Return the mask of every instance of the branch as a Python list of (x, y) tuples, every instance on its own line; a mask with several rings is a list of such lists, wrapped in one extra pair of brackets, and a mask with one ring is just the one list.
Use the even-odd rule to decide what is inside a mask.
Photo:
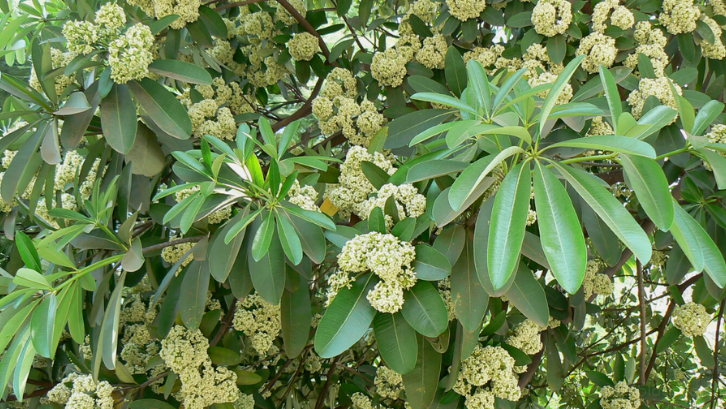
[(329, 59), (330, 53), (325, 42), (322, 37), (312, 25), (286, 0), (277, 0), (279, 4), (283, 6), (298, 22), (300, 24), (304, 27), (306, 31), (318, 38), (319, 45), (322, 52), (326, 58), (326, 60)]
[(665, 331), (665, 328), (674, 310), (675, 306), (675, 302), (671, 299), (666, 312), (661, 323), (658, 328), (658, 333), (655, 344), (653, 346), (653, 352), (651, 355), (650, 360), (643, 379), (640, 379), (639, 382), (641, 385), (645, 385), (650, 374), (655, 364), (657, 354), (656, 354), (658, 343), (660, 342)]
[[(545, 347), (544, 347), (532, 357), (532, 362), (528, 366), (526, 372), (520, 376), (518, 383), (519, 389), (524, 389), (534, 376), (541, 362)], [(544, 345), (545, 338), (545, 330), (540, 335), (541, 340)]]
[(319, 77), (316, 85), (307, 101), (303, 104), (304, 105), (291, 115), (273, 125), (272, 128), (275, 132), (284, 127), (288, 125), (296, 120), (304, 117), (312, 113), (312, 102), (319, 93), (322, 87), (325, 77)]
[(711, 402), (711, 409), (715, 408), (716, 401), (717, 381), (718, 377), (719, 361), (718, 354), (719, 356), (719, 341), (721, 321), (723, 317), (724, 313), (724, 308), (726, 303), (726, 299), (721, 301), (718, 315), (714, 347), (714, 363), (712, 383)]
[(331, 384), (335, 369), (339, 360), (342, 358), (342, 354), (336, 357), (331, 364), (331, 366), (327, 373), (326, 377), (326, 381), (321, 391), (315, 406), (315, 409), (322, 409), (325, 400), (325, 396)]
[(223, 320), (219, 330), (215, 335), (213, 339), (210, 344), (210, 346), (215, 346), (221, 339), (225, 334), (229, 328), (234, 318), (235, 313), (238, 299), (234, 297), (228, 311)]
[(646, 366), (647, 337), (646, 334), (646, 313), (645, 294), (642, 263), (637, 261), (638, 296), (640, 313), (640, 327), (641, 337), (640, 342), (641, 346), (640, 357), (640, 374), (639, 381), (641, 385), (644, 385)]

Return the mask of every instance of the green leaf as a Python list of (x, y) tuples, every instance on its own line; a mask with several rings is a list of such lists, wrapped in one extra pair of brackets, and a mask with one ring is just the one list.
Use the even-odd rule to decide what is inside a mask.
[[(102, 351), (102, 359), (105, 366), (109, 369), (115, 368), (118, 339), (120, 316), (122, 300), (122, 294), (127, 273), (123, 271), (116, 283), (116, 287), (111, 295), (101, 326), (101, 331), (98, 343), (104, 347), (97, 347), (97, 351)], [(94, 356), (94, 378), (97, 379), (98, 370), (100, 366), (100, 362)]]
[(46, 277), (34, 270), (26, 268), (20, 268), (17, 272), (12, 282), (20, 286), (36, 289), (51, 291), (53, 289), (50, 285)]
[(412, 408), (419, 409), (424, 409), (433, 408), (436, 404), (435, 399), (438, 386), (442, 363), (442, 357), (423, 336), (417, 336), (417, 343), (418, 347), (416, 364), (413, 371), (407, 374), (403, 375), (403, 384), (406, 391), (406, 397)]
[(470, 163), (454, 160), (434, 160), (436, 159), (414, 164), (409, 170), (406, 176), (406, 183), (412, 183), (435, 178), (453, 173), (457, 173), (462, 171), (468, 167)]
[(570, 79), (582, 61), (586, 56), (582, 55), (571, 60), (560, 74), (552, 87), (549, 91), (544, 101), (541, 109), (539, 131), (542, 138), (547, 120), (560, 95), (568, 84)]
[(350, 288), (342, 288), (330, 304), (319, 323), (316, 331), (314, 343), (316, 352), (323, 358), (332, 358), (346, 351), (362, 337), (368, 331), (377, 311), (370, 305), (366, 298), (367, 294), (379, 282), (374, 274), (368, 274), (357, 279)]
[(285, 204), (285, 207), (288, 212), (301, 219), (319, 226), (325, 229), (335, 231), (336, 227), (335, 223), (327, 216), (320, 212), (305, 210), (295, 205)]
[(474, 255), (474, 247), (472, 241), (468, 241), (452, 271), (451, 276), (451, 295), (457, 318), (466, 332), (475, 332), (481, 329), (482, 321), (487, 309), (489, 296), (479, 281), (475, 266)]
[(413, 138), (408, 144), (409, 148), (417, 144), (425, 141), (433, 137), (448, 131), (456, 125), (458, 125), (460, 121), (454, 122), (449, 122), (433, 126), (422, 131)]
[(506, 293), (507, 297), (514, 306), (528, 318), (532, 320), (541, 326), (547, 326), (549, 322), (549, 309), (545, 292), (541, 285), (535, 278), (531, 271), (522, 263), (520, 263), (514, 282)]
[(153, 34), (155, 35), (159, 33), (179, 18), (179, 15), (174, 14), (170, 14), (149, 24), (149, 26)]
[(84, 93), (79, 91), (77, 91), (70, 94), (70, 95), (66, 101), (60, 109), (54, 112), (54, 115), (58, 115), (63, 116), (68, 115), (72, 115), (88, 111), (91, 107)]
[(282, 297), (280, 305), (281, 309), (281, 316), (282, 336), (284, 343), (285, 351), (288, 357), (293, 358), (297, 357), (303, 350), (307, 344), (310, 331), (312, 315), (309, 289), (306, 281), (302, 282), (296, 291), (292, 292), (285, 290)]
[(454, 210), (460, 210), (462, 206), (476, 190), (488, 175), (507, 158), (516, 154), (524, 152), (524, 150), (517, 146), (511, 146), (499, 152), (496, 156), (492, 155), (480, 159), (467, 167), (455, 180), (448, 195), (449, 203)]
[(673, 205), (667, 179), (660, 165), (654, 160), (634, 155), (620, 155), (620, 161), (628, 178), (628, 182), (635, 192), (639, 202), (647, 214), (659, 229), (665, 231), (669, 230), (673, 222), (674, 214)]
[(404, 293), (404, 304), (401, 312), (408, 323), (419, 333), (427, 337), (436, 337), (445, 331), (448, 326), (448, 312), (441, 296), (434, 286), (430, 282), (424, 281), (418, 281), (412, 288)]
[(128, 272), (133, 272), (139, 270), (143, 265), (145, 261), (142, 248), (141, 239), (137, 237), (133, 239), (128, 251), (121, 261), (121, 265), (124, 270)]
[(618, 120), (622, 111), (622, 103), (615, 80), (611, 72), (606, 69), (603, 65), (600, 65), (599, 71), (599, 76), (604, 87), (606, 97), (610, 111), (613, 125), (614, 133), (618, 135)]
[(487, 255), (487, 267), (494, 290), (499, 290), (505, 285), (516, 267), (524, 237), (531, 188), (530, 167), (529, 163), (522, 163), (513, 168), (503, 180), (495, 196), (488, 242)]
[(393, 314), (383, 313), (378, 313), (373, 320), (373, 328), (376, 339), (376, 343), (380, 353), (387, 366), (400, 374), (406, 374), (412, 372), (416, 365), (418, 350), (418, 345), (415, 331), (406, 321), (399, 311)]
[(277, 230), (280, 241), (285, 254), (294, 265), (298, 265), (302, 261), (303, 253), (301, 242), (295, 229), (291, 222), (286, 217), (282, 216), (276, 218), (277, 224)]
[(676, 202), (673, 203), (675, 211), (674, 222), (670, 229), (673, 236), (696, 271), (705, 271), (718, 287), (723, 288), (726, 284), (726, 263), (722, 254), (712, 239), (703, 227)]
[(567, 48), (567, 43), (566, 36), (562, 34), (559, 34), (551, 37), (547, 40), (547, 53), (553, 63), (558, 64), (562, 63), (566, 54)]
[(442, 109), (428, 109), (413, 112), (399, 117), (393, 120), (388, 126), (388, 136), (384, 145), (384, 149), (392, 149), (409, 145), (419, 134), (435, 126), (440, 124), (453, 115), (455, 111)]
[(211, 360), (215, 365), (232, 366), (239, 364), (241, 360), (241, 357), (238, 353), (226, 348), (217, 346), (210, 346), (207, 352)]
[(101, 122), (105, 138), (111, 147), (118, 152), (124, 154), (129, 153), (133, 146), (136, 137), (137, 129), (137, 124), (136, 107), (129, 91), (129, 87), (124, 84), (114, 84), (109, 93), (101, 102)]
[(231, 245), (224, 242), (224, 238), (234, 226), (248, 214), (249, 209), (245, 207), (245, 210), (241, 211), (217, 231), (212, 238), (209, 246), (207, 258), (209, 261), (210, 273), (215, 280), (222, 283), (226, 280), (236, 260), (245, 236), (244, 232), (235, 236), (234, 240)]
[(445, 76), (449, 88), (457, 97), (461, 96), (464, 90), (467, 86), (467, 73), (466, 66), (462, 57), (456, 47), (452, 45), (448, 48), (445, 59)]
[[(24, 323), (41, 301), (37, 300), (36, 301), (26, 305), (18, 306), (12, 305), (3, 310), (3, 326), (0, 332), (0, 346), (3, 352), (10, 342), (19, 332)], [(10, 316), (9, 320), (5, 318), (6, 314)]]
[[(265, 252), (258, 262), (251, 255), (252, 249), (250, 245), (248, 261), (250, 276), (254, 287), (262, 298), (269, 303), (277, 305), (280, 301), (284, 290), (286, 277), (284, 252), (279, 240), (274, 232), (274, 226), (272, 227), (273, 236), (270, 243), (268, 251)], [(262, 228), (261, 225), (258, 230)]]
[(569, 147), (610, 151), (628, 154), (638, 155), (654, 159), (657, 156), (655, 151), (651, 145), (634, 138), (612, 135), (604, 135), (600, 136), (593, 136), (564, 141), (549, 146), (544, 150), (561, 147)]
[(680, 330), (672, 325), (663, 335), (657, 343), (655, 353), (659, 354), (664, 352), (668, 350), (680, 337), (682, 335)]
[(589, 380), (599, 387), (604, 387), (606, 386), (613, 387), (614, 385), (613, 381), (606, 375), (601, 372), (595, 371), (585, 371), (586, 374)]
[(471, 115), (479, 116), (479, 113), (472, 107), (463, 102), (457, 98), (447, 95), (437, 94), (439, 93), (422, 92), (424, 93), (417, 93), (411, 96), (411, 99), (415, 100), (428, 102), (440, 104), (444, 105), (464, 111), (473, 114)]
[(154, 399), (140, 399), (142, 400), (137, 400), (130, 402), (128, 407), (131, 409), (175, 409), (174, 406), (162, 401)]
[(267, 252), (270, 247), (275, 229), (275, 222), (274, 213), (270, 211), (263, 219), (262, 223), (256, 232), (252, 242), (251, 253), (255, 261), (260, 261)]
[(310, 259), (313, 263), (320, 264), (324, 261), (327, 249), (327, 245), (323, 231), (320, 227), (314, 224), (297, 217), (292, 216), (286, 212), (282, 212), (281, 215), (289, 220), (293, 227), (299, 239), (303, 251)]
[(448, 259), (444, 255), (434, 248), (427, 244), (417, 244), (415, 248), (416, 257), (413, 266), (414, 272), (418, 279), (430, 281), (437, 281), (448, 277), (451, 272), (452, 267)]
[(206, 298), (210, 280), (209, 263), (208, 261), (193, 260), (188, 267), (182, 283), (180, 297), (181, 303), (181, 318), (187, 328), (192, 329), (197, 329), (201, 323), (206, 303)]
[(468, 80), (470, 91), (474, 92), (479, 106), (483, 108), (485, 117), (490, 117), (492, 112), (491, 87), (486, 72), (479, 61), (474, 58), (467, 63)]
[(161, 130), (174, 137), (180, 139), (188, 139), (192, 132), (192, 125), (186, 109), (164, 86), (148, 78), (145, 78), (141, 81), (130, 81), (128, 85), (139, 103), (149, 117)]
[(212, 77), (205, 69), (195, 64), (173, 59), (160, 59), (152, 62), (148, 67), (150, 71), (163, 76), (188, 83), (193, 84), (208, 85), (212, 85)]
[(360, 166), (362, 171), (366, 177), (376, 189), (380, 189), (384, 185), (386, 184), (390, 177), (388, 173), (371, 162), (367, 161), (361, 161)]
[(31, 239), (22, 231), (17, 231), (15, 237), (17, 249), (23, 261), (27, 267), (38, 272), (42, 271), (40, 259), (37, 251)]
[(706, 128), (712, 124), (719, 115), (723, 112), (725, 105), (717, 100), (710, 101), (699, 110), (695, 118), (691, 134), (700, 136)]
[(561, 287), (572, 294), (576, 293), (582, 284), (584, 278), (587, 261), (587, 249), (581, 227), (573, 205), (565, 188), (552, 172), (536, 160), (534, 178), (535, 200), (541, 245), (551, 269)]
[(563, 166), (555, 162), (555, 166), (563, 177), (569, 182), (592, 209), (636, 256), (642, 263), (646, 263), (650, 260), (652, 249), (649, 238), (630, 214), (610, 192), (595, 180), (593, 176), (581, 170), (567, 166)]

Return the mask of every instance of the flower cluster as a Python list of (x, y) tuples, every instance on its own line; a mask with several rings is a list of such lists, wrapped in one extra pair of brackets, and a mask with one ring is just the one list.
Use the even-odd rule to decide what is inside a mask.
[[(386, 202), (392, 197), (396, 206), (398, 219), (403, 219), (407, 217), (418, 217), (424, 213), (426, 209), (426, 199), (424, 195), (419, 194), (417, 189), (411, 184), (405, 184), (398, 186), (391, 184), (387, 184), (382, 186), (374, 196), (356, 206), (354, 211), (361, 219), (365, 220), (369, 218), (371, 212), (376, 208), (385, 209)], [(393, 227), (393, 218), (386, 214), (385, 217), (387, 226), (389, 229)]]
[(154, 37), (149, 27), (141, 23), (138, 23), (129, 28), (125, 34), (111, 42), (108, 49), (109, 53), (108, 61), (112, 71), (111, 76), (116, 83), (125, 83), (132, 80), (139, 80), (149, 76), (148, 66), (153, 60), (152, 47), (154, 43)]
[[(227, 206), (220, 209), (216, 210), (212, 212), (206, 216), (208, 223), (213, 224), (218, 224), (223, 222), (231, 217), (232, 211), (231, 206)], [(177, 203), (181, 202), (195, 193), (200, 191), (200, 185), (196, 185), (186, 189), (180, 190), (174, 193)]]
[(445, 37), (439, 34), (437, 34), (432, 37), (425, 38), (421, 47), (415, 54), (416, 61), (431, 69), (443, 69), (445, 65), (445, 58), (448, 48), (448, 44)]
[(274, 339), (281, 333), (281, 315), (280, 306), (271, 304), (262, 299), (259, 295), (255, 293), (246, 297), (240, 308), (235, 311), (233, 323), (235, 330), (243, 332), (251, 341), (252, 345), (257, 352), (259, 356), (266, 356), (273, 344)]
[(667, 77), (660, 77), (655, 79), (647, 78), (641, 78), (639, 82), (639, 87), (631, 92), (626, 100), (632, 108), (632, 114), (637, 120), (643, 115), (643, 111), (647, 99), (652, 96), (656, 97), (662, 104), (677, 109), (677, 104), (671, 88), (672, 85), (678, 96), (682, 95), (682, 91), (680, 86), (674, 83)]
[(658, 18), (659, 22), (668, 30), (668, 32), (675, 35), (695, 31), (701, 12), (696, 4), (694, 6), (694, 0), (664, 0), (662, 6), (662, 12)]
[(162, 347), (159, 353), (164, 362), (172, 371), (178, 375), (182, 384), (181, 388), (174, 396), (187, 408), (202, 409), (217, 403), (230, 403), (238, 401), (240, 392), (236, 385), (237, 377), (236, 373), (224, 367), (213, 367), (211, 360), (207, 352), (209, 345), (207, 338), (198, 330), (189, 330), (181, 326), (175, 326), (162, 342)]
[(66, 45), (69, 51), (75, 54), (81, 54), (85, 55), (95, 51), (95, 45), (99, 39), (98, 27), (93, 23), (85, 21), (67, 21), (64, 26), (62, 32), (67, 41)]
[[(162, 249), (161, 256), (163, 260), (171, 264), (178, 262), (188, 251), (189, 253), (185, 260), (182, 262), (181, 267), (185, 267), (193, 261), (193, 256), (190, 251), (194, 245), (192, 242), (182, 243), (172, 246), (168, 246)], [(177, 235), (172, 235), (169, 239), (170, 243), (171, 242), (179, 238)]]
[(318, 193), (313, 186), (301, 186), (299, 181), (295, 180), (288, 193), (288, 201), (306, 210), (315, 211), (320, 212), (320, 208), (316, 204)]
[(446, 3), (452, 16), (462, 21), (465, 21), (469, 19), (479, 17), (486, 7), (486, 1), (468, 0), (446, 0)]
[(539, 333), (544, 329), (531, 320), (527, 319), (516, 326), (513, 331), (513, 335), (506, 338), (506, 343), (521, 350), (528, 355), (533, 355), (542, 350), (543, 346)]
[(592, 120), (586, 136), (603, 135), (613, 135), (614, 131), (611, 125), (607, 122), (606, 122), (602, 116), (595, 116)]
[(303, 32), (294, 35), (292, 39), (287, 43), (288, 49), (293, 59), (297, 61), (310, 61), (320, 49), (318, 38), (307, 32)]
[(582, 39), (576, 53), (578, 55), (587, 55), (582, 62), (582, 68), (591, 73), (595, 73), (599, 72), (600, 64), (608, 68), (612, 66), (618, 53), (618, 49), (615, 45), (615, 39), (598, 32), (594, 32)]
[(395, 48), (390, 48), (383, 52), (376, 53), (373, 58), (371, 66), (371, 74), (382, 86), (397, 87), (403, 83), (403, 79), (406, 74), (406, 65), (411, 59), (407, 58)]
[(485, 346), (477, 345), (471, 355), (463, 361), (453, 390), (459, 394), (466, 397), (465, 406), (469, 409), (494, 409), (495, 398), (517, 401), (522, 396), (518, 383), (518, 378), (515, 372), (515, 361), (506, 350), (498, 346)]
[(640, 395), (640, 390), (635, 387), (631, 387), (624, 381), (620, 381), (614, 387), (606, 386), (602, 387), (600, 394), (600, 406), (604, 409), (635, 409), (639, 408), (641, 404)]
[[(528, 81), (529, 85), (533, 88), (540, 85), (547, 84), (554, 84), (558, 76), (550, 72), (543, 72), (538, 76), (529, 78)], [(570, 84), (566, 84), (556, 101), (555, 104), (558, 105), (569, 103), (574, 94), (572, 86)], [(548, 96), (550, 89), (543, 90), (536, 95), (544, 99)]]
[(704, 39), (701, 44), (702, 50), (702, 54), (706, 57), (713, 59), (722, 60), (726, 55), (726, 47), (721, 40), (722, 30), (719, 24), (713, 19), (705, 15), (702, 15), (701, 20), (706, 23), (712, 32), (714, 37), (714, 42), (712, 43)]
[(91, 375), (82, 375), (75, 373), (71, 373), (62, 380), (62, 381), (49, 391), (45, 398), (49, 402), (60, 404), (69, 409), (113, 409), (115, 401), (112, 395), (114, 389), (108, 382), (104, 381), (96, 383)]
[(374, 232), (362, 235), (358, 235), (354, 238), (347, 241), (338, 257), (338, 263), (341, 270), (352, 273), (371, 271), (381, 279), (367, 295), (367, 299), (376, 310), (386, 313), (393, 313), (400, 310), (404, 303), (403, 291), (413, 286), (417, 280), (413, 272), (412, 265), (415, 258), (415, 249), (409, 242), (401, 242), (396, 236)]
[(358, 146), (353, 146), (348, 151), (345, 162), (341, 165), (340, 174), (337, 185), (328, 185), (325, 195), (331, 202), (335, 206), (339, 209), (341, 216), (345, 218), (357, 209), (360, 204), (368, 199), (369, 194), (373, 193), (377, 190), (370, 182), (361, 169), (361, 162), (366, 161), (371, 162), (391, 175), (396, 171), (388, 158), (379, 152), (372, 154), (368, 153), (365, 148)]
[(201, 4), (201, 0), (129, 0), (128, 4), (138, 6), (149, 16), (160, 19), (173, 14), (179, 17), (170, 24), (171, 28), (176, 29), (180, 29), (186, 26), (186, 24), (196, 21), (199, 16), (199, 8)]
[(652, 27), (650, 22), (642, 21), (637, 24), (634, 34), (634, 38), (638, 44), (634, 53), (628, 56), (623, 63), (627, 67), (635, 69), (638, 65), (639, 61), (639, 54), (642, 54), (649, 58), (654, 71), (657, 77), (661, 77), (665, 76), (665, 69), (671, 59), (665, 51), (665, 47), (668, 41), (662, 30)]
[(594, 295), (609, 295), (613, 293), (614, 287), (612, 280), (608, 275), (598, 272), (601, 267), (601, 263), (594, 260), (588, 260), (585, 276), (583, 282), (583, 287), (585, 298), (589, 298)]
[(604, 0), (595, 5), (592, 16), (593, 29), (598, 32), (603, 33), (608, 26), (606, 23), (609, 18), (612, 25), (616, 26), (624, 30), (632, 28), (635, 23), (635, 19), (633, 13), (625, 6), (619, 5), (620, 0)]
[[(68, 65), (77, 55), (76, 53), (70, 51), (64, 52), (54, 48), (51, 48), (51, 65), (54, 70)], [(76, 81), (76, 74), (74, 73), (68, 75), (61, 74), (53, 76), (56, 95), (62, 95), (64, 91)], [(29, 80), (29, 84), (31, 87), (39, 92), (44, 92), (43, 87), (38, 79), (36, 71), (32, 68)]]
[(382, 398), (386, 398), (394, 400), (398, 399), (403, 389), (402, 376), (395, 371), (385, 366), (379, 366), (376, 371), (375, 383), (376, 391)]
[(526, 75), (530, 78), (537, 77), (541, 72), (548, 71), (555, 75), (559, 75), (565, 67), (561, 64), (556, 64), (552, 62), (547, 51), (546, 47), (538, 43), (534, 43), (529, 46), (523, 56), (523, 62), (524, 66), (527, 70)]
[(572, 21), (572, 8), (571, 3), (565, 0), (539, 0), (532, 12), (531, 20), (537, 33), (548, 37), (552, 37), (566, 32)]
[(678, 307), (677, 305), (673, 313), (673, 323), (686, 337), (695, 337), (702, 336), (705, 332), (709, 323), (711, 322), (712, 318), (703, 305), (692, 302), (690, 302)]

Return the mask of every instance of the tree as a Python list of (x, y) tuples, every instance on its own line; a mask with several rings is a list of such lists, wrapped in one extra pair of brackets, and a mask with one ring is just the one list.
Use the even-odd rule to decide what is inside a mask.
[(542, 408), (723, 407), (726, 389), (723, 323), (726, 276), (726, 130), (723, 99), (726, 11), (723, 1), (522, 1), (418, 0), (411, 2), (284, 0), (229, 2), (169, 1), (7, 3), (0, 0), (0, 52), (10, 66), (30, 60), (30, 77), (2, 72), (2, 167), (0, 193), (3, 221), (0, 315), (0, 384), (3, 406), (38, 408), (348, 408)]

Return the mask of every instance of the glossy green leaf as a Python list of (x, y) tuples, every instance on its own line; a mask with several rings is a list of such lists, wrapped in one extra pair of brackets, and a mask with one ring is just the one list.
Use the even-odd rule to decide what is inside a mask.
[(457, 262), (454, 266), (451, 275), (451, 295), (457, 318), (463, 327), (468, 332), (474, 332), (481, 329), (482, 321), (488, 307), (489, 296), (480, 283), (476, 270), (474, 258), (474, 249), (473, 242), (469, 241), (465, 246)]
[(414, 271), (418, 279), (430, 281), (436, 281), (441, 280), (449, 276), (452, 268), (450, 263), (444, 255), (430, 245), (424, 244), (419, 244), (415, 246), (416, 257), (413, 266)]
[(586, 56), (582, 55), (576, 57), (572, 60), (571, 60), (560, 74), (552, 87), (549, 91), (543, 103), (540, 116), (539, 133), (543, 136), (544, 131), (548, 117), (564, 89), (569, 83), (570, 79), (582, 61)]
[(541, 326), (546, 327), (549, 322), (549, 309), (545, 292), (541, 285), (535, 278), (530, 270), (522, 263), (520, 263), (514, 282), (506, 293), (507, 298), (524, 315)]
[(258, 261), (254, 260), (251, 254), (251, 245), (248, 254), (248, 263), (250, 276), (254, 287), (262, 298), (266, 301), (278, 305), (283, 293), (286, 279), (284, 250), (283, 250), (279, 240), (273, 229), (273, 235), (268, 251), (263, 254), (262, 258)]
[(180, 297), (181, 303), (181, 318), (187, 328), (193, 329), (197, 329), (202, 321), (206, 304), (206, 298), (210, 280), (209, 263), (208, 261), (193, 260), (188, 267), (182, 283)]
[(281, 245), (286, 255), (294, 265), (298, 265), (302, 261), (303, 251), (300, 238), (291, 222), (284, 216), (276, 217), (277, 225), (277, 230)]
[(401, 374), (406, 374), (413, 371), (416, 364), (418, 352), (418, 344), (416, 338), (416, 333), (412, 327), (407, 323), (400, 312), (392, 314), (384, 313), (377, 313), (373, 321), (373, 328), (376, 339), (376, 343), (381, 355), (387, 366)]
[(312, 316), (310, 293), (307, 283), (303, 281), (295, 292), (285, 290), (280, 303), (281, 315), (282, 336), (287, 356), (293, 358), (298, 356), (304, 349), (308, 341)]
[(500, 165), (504, 160), (513, 155), (524, 152), (520, 147), (513, 146), (507, 148), (495, 155), (486, 156), (470, 165), (457, 177), (449, 193), (449, 202), (453, 210), (459, 210), (471, 195), (476, 191), (479, 184), (483, 182), (490, 172)]
[(432, 409), (436, 404), (435, 398), (437, 392), (442, 364), (442, 355), (437, 352), (423, 336), (417, 336), (417, 341), (418, 347), (416, 364), (413, 371), (407, 374), (403, 375), (403, 384), (406, 391), (407, 400), (413, 409)]
[(464, 90), (467, 86), (467, 72), (465, 63), (462, 56), (457, 49), (453, 45), (448, 48), (445, 59), (446, 64), (445, 67), (445, 73), (446, 81), (450, 90), (457, 96), (461, 96)]
[(192, 125), (186, 109), (164, 86), (148, 78), (145, 78), (141, 81), (130, 81), (128, 85), (135, 97), (150, 119), (164, 132), (178, 139), (188, 139), (192, 132)]
[(561, 142), (550, 145), (547, 149), (563, 147), (569, 147), (599, 150), (603, 150), (642, 156), (655, 159), (656, 155), (655, 151), (651, 145), (633, 138), (613, 135), (604, 135), (600, 136), (593, 136)]
[(674, 214), (673, 205), (667, 179), (660, 165), (654, 160), (635, 155), (620, 155), (620, 161), (628, 178), (629, 184), (636, 194), (638, 201), (646, 213), (659, 229), (665, 231), (669, 230), (673, 222)]
[(162, 76), (170, 78), (191, 84), (212, 85), (212, 77), (205, 69), (195, 64), (179, 60), (169, 59), (159, 59), (153, 61), (149, 66), (149, 71), (153, 72)]
[(445, 331), (448, 325), (448, 312), (441, 296), (434, 286), (430, 282), (424, 281), (418, 281), (411, 289), (404, 292), (404, 304), (401, 312), (408, 323), (419, 333), (428, 337), (436, 337)]
[(275, 220), (273, 212), (268, 212), (264, 217), (263, 215), (262, 223), (256, 232), (253, 238), (251, 250), (251, 254), (255, 261), (260, 261), (267, 252), (271, 244), (275, 229)]
[(705, 271), (716, 284), (722, 289), (726, 284), (726, 263), (722, 254), (712, 239), (701, 225), (678, 204), (674, 201), (673, 205), (675, 210), (674, 222), (670, 230), (676, 240), (693, 267), (697, 271)]

